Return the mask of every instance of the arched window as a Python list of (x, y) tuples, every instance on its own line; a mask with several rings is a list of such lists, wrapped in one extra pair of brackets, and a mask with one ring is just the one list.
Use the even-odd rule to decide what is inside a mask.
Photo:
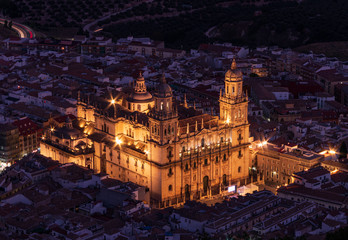
[(227, 159), (227, 158), (226, 154), (224, 154), (223, 159), (225, 162)]
[(173, 189), (172, 190), (172, 185), (169, 185), (168, 190), (168, 191), (172, 191)]
[(204, 159), (204, 165), (208, 165), (208, 159)]
[(197, 166), (196, 162), (194, 162), (194, 168), (198, 167)]
[(242, 172), (241, 171), (241, 166), (239, 166), (238, 169), (238, 173)]
[(166, 135), (167, 134), (167, 130), (165, 129), (164, 131), (164, 135)]
[(219, 159), (217, 155), (216, 158), (216, 163), (218, 163)]
[(203, 137), (201, 140), (201, 147), (204, 147), (205, 143), (205, 141)]
[(188, 169), (188, 164), (186, 163), (185, 168), (186, 172)]
[(173, 175), (172, 168), (169, 168), (169, 172), (170, 176), (172, 173)]

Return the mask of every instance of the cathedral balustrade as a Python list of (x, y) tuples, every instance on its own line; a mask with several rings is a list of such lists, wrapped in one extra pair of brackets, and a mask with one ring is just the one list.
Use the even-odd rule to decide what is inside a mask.
[(88, 147), (84, 149), (73, 149), (67, 146), (59, 144), (55, 142), (50, 140), (51, 139), (45, 139), (40, 141), (55, 148), (63, 151), (72, 155), (88, 154), (93, 153), (94, 153), (94, 148), (92, 147)]
[(140, 152), (127, 147), (124, 147), (124, 145), (121, 149), (122, 151), (138, 158), (140, 158), (144, 160), (148, 159), (147, 158), (145, 153), (142, 153)]
[(247, 96), (235, 97), (228, 97), (224, 95), (221, 99), (224, 103), (225, 102), (231, 104), (241, 103), (246, 102), (248, 101), (248, 97)]
[(153, 111), (155, 112), (151, 112), (150, 111), (149, 116), (156, 119), (160, 118), (161, 119), (165, 119), (177, 117), (177, 113), (176, 112), (172, 112), (158, 111)]
[(193, 156), (201, 157), (202, 156), (228, 151), (228, 150), (233, 148), (232, 143), (230, 142), (222, 142), (224, 143), (220, 143), (207, 145), (203, 147), (198, 147), (184, 152), (180, 152), (182, 158), (185, 159), (189, 158)]

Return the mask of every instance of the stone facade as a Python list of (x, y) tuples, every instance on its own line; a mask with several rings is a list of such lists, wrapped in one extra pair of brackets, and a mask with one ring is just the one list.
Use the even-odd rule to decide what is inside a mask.
[[(180, 104), (173, 101), (173, 94), (163, 75), (153, 95), (147, 92), (144, 78), (140, 74), (134, 85), (131, 94), (115, 92), (104, 98), (97, 97), (90, 95), (79, 97), (77, 107), (79, 125), (88, 136), (94, 147), (93, 167), (96, 171), (107, 172), (111, 177), (124, 181), (131, 181), (148, 187), (151, 193), (152, 203), (159, 207), (163, 207), (180, 203), (186, 200), (198, 199), (222, 193), (230, 185), (242, 185), (249, 176), (249, 169), (251, 165), (249, 154), (249, 126), (247, 118), (248, 98), (242, 89), (243, 78), (234, 61), (230, 70), (226, 73), (225, 82), (226, 91), (220, 94), (220, 117), (202, 113), (192, 108), (188, 108), (186, 103)], [(88, 129), (94, 129), (90, 133)]]

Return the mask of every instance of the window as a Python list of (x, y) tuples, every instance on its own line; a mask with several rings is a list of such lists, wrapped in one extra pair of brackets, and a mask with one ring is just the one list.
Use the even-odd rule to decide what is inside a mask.
[(194, 168), (198, 167), (197, 166), (196, 162), (194, 162)]
[(238, 169), (238, 173), (242, 172), (241, 171), (241, 166), (239, 166)]
[(141, 111), (141, 105), (139, 104), (137, 105), (138, 111)]
[(217, 155), (215, 159), (216, 161), (217, 164), (219, 160), (218, 156)]
[(203, 137), (201, 140), (201, 147), (204, 147), (205, 143), (205, 141)]
[(208, 159), (204, 159), (204, 165), (208, 165)]
[(188, 169), (188, 164), (186, 163), (185, 167), (185, 171), (189, 170)]
[(223, 185), (227, 186), (227, 177), (225, 173), (223, 176)]
[(169, 158), (173, 157), (172, 150), (172, 149), (170, 146), (167, 151), (168, 151), (168, 158)]
[(168, 191), (172, 191), (172, 185), (169, 185), (168, 190)]
[(169, 170), (168, 175), (172, 175), (173, 174), (172, 169), (173, 168), (169, 168)]
[(223, 159), (225, 162), (227, 159), (227, 158), (226, 154), (224, 154)]

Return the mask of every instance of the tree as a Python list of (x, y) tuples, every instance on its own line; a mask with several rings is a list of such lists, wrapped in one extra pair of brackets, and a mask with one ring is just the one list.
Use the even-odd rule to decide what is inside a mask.
[(340, 159), (342, 158), (346, 158), (347, 156), (347, 151), (348, 153), (347, 148), (345, 141), (343, 141), (339, 150), (339, 157)]

